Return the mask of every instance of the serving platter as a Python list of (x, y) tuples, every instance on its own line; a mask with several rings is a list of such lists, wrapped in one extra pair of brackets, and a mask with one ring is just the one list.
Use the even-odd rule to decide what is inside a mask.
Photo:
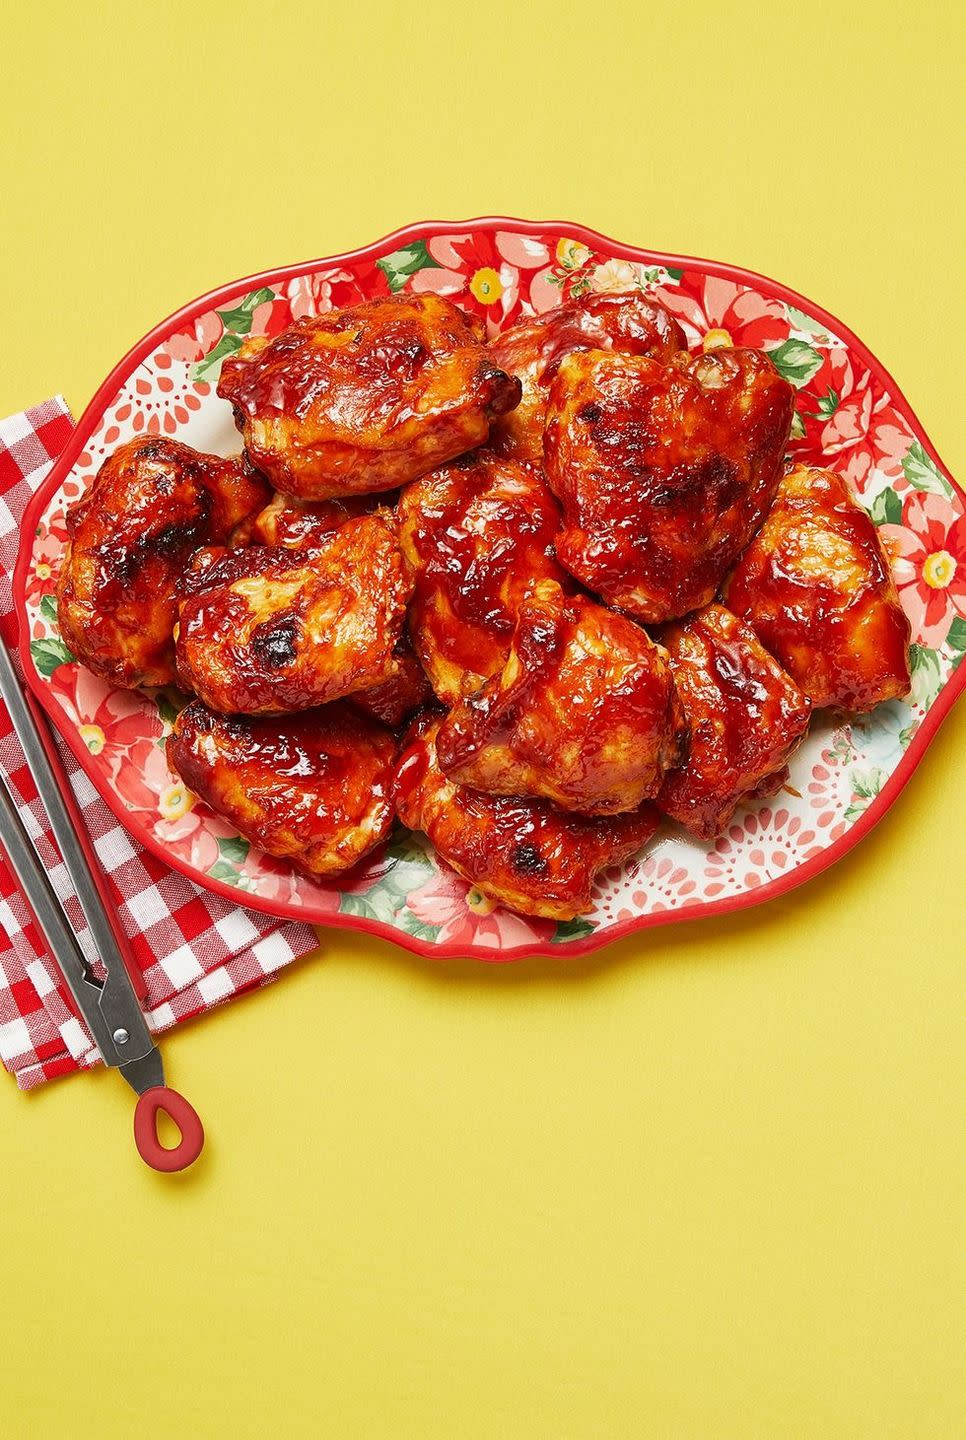
[[(373, 932), (429, 957), (473, 955), (492, 960), (587, 952), (641, 928), (743, 908), (785, 892), (822, 871), (856, 844), (897, 798), (966, 679), (966, 494), (952, 480), (892, 378), (855, 335), (827, 312), (778, 283), (731, 265), (646, 251), (568, 223), (489, 218), (412, 225), (360, 250), (239, 280), (203, 296), (163, 321), (122, 359), (99, 389), (26, 515), (14, 589), (25, 677), (85, 772), (123, 826), (160, 859), (206, 888), (268, 913)], [(599, 877), (592, 914), (565, 923), (522, 917), (495, 905), (438, 862), (423, 838), (400, 831), (361, 867), (331, 883), (308, 878), (252, 847), (168, 771), (163, 746), (182, 697), (169, 690), (147, 694), (114, 690), (77, 664), (57, 631), (55, 588), (66, 542), (65, 514), (118, 443), (140, 434), (162, 434), (223, 455), (241, 446), (228, 405), (214, 393), (221, 362), (251, 335), (274, 335), (301, 316), (405, 289), (441, 294), (482, 318), (491, 337), (524, 315), (547, 310), (574, 294), (637, 288), (654, 293), (682, 323), (693, 351), (730, 343), (764, 348), (798, 392), (789, 456), (846, 474), (880, 529), (912, 628), (913, 693), (858, 719), (819, 715), (780, 795), (741, 808), (724, 835), (704, 845), (667, 826), (640, 857)]]

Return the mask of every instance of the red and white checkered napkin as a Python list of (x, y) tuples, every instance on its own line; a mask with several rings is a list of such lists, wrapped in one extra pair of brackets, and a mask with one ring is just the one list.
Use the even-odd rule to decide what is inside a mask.
[[(312, 927), (249, 912), (199, 889), (142, 850), (124, 832), (63, 746), (60, 752), (137, 963), (147, 984), (146, 1016), (153, 1031), (163, 1030), (246, 990), (267, 983), (282, 966), (318, 947)], [(65, 986), (9, 870), (0, 858), (0, 1057), (22, 1089), (99, 1062), (100, 1055), (84, 1025), (74, 1016)], [(0, 624), (8, 641), (13, 638), (11, 578), (19, 547), (21, 520), (30, 498), (67, 443), (73, 427), (65, 402), (59, 397), (0, 422)], [(18, 807), (88, 957), (94, 961), (90, 939), (6, 711), (0, 701), (0, 767), (11, 780)]]

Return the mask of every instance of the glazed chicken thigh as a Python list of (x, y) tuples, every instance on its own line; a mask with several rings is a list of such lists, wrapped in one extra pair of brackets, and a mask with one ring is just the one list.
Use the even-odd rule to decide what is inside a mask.
[(440, 766), (449, 779), (495, 795), (543, 796), (566, 810), (601, 815), (633, 811), (657, 792), (666, 770), (679, 761), (688, 731), (665, 653), (638, 625), (582, 596), (567, 596), (555, 581), (542, 581), (521, 605), (506, 667), (475, 694), (459, 703), (442, 723), (435, 742)]
[(232, 403), (248, 456), (281, 492), (297, 498), (320, 500), (396, 488), (486, 441), (492, 419), (517, 405), (521, 383), (500, 369), (466, 315), (440, 296), (402, 293), (300, 320), (275, 338), (253, 337), (223, 363), (217, 393)]
[(398, 816), (409, 828), (425, 832), (443, 860), (483, 893), (521, 913), (567, 920), (592, 908), (594, 880), (602, 868), (619, 863), (638, 852), (654, 834), (660, 816), (648, 803), (636, 812), (602, 819), (564, 813), (544, 800), (486, 795), (448, 780), (439, 768), (435, 747), (438, 722), (432, 722), (410, 742), (401, 757), (394, 786)]
[(726, 598), (733, 611), (746, 618), (768, 650), (780, 661), (817, 707), (836, 705), (859, 713), (910, 691), (909, 651), (910, 630), (873, 522), (854, 498), (846, 481), (834, 472), (799, 466), (782, 479), (773, 507), (727, 583)]
[(396, 744), (392, 735), (377, 723), (338, 703), (303, 715), (266, 718), (216, 715), (196, 700), (181, 711), (166, 745), (169, 763), (190, 789), (255, 845), (309, 873), (322, 876), (342, 872), (357, 862), (387, 834), (393, 815), (391, 791)]
[(489, 347), (498, 366), (521, 380), (522, 396), (519, 406), (496, 421), (491, 432), (491, 447), (500, 452), (540, 463), (543, 457), (543, 437), (548, 391), (564, 357), (574, 351), (609, 350), (624, 354), (648, 355), (663, 361), (685, 346), (684, 332), (661, 304), (639, 291), (628, 293), (588, 293), (534, 317), (526, 319), (501, 334)]
[(504, 669), (519, 604), (540, 579), (566, 579), (552, 553), (560, 521), (560, 510), (538, 471), (517, 461), (481, 452), (414, 482), (402, 494), (397, 508), (401, 545), (416, 577), (409, 622), (413, 643), (437, 696), (448, 705), (478, 689), (484, 679)]
[(231, 535), (231, 546), (236, 548), (252, 545), (279, 546), (295, 549), (311, 546), (317, 538), (338, 529), (346, 520), (370, 513), (380, 505), (388, 503), (388, 498), (381, 495), (367, 495), (313, 502), (302, 502), (276, 492), (267, 505), (246, 519)]
[(393, 729), (399, 729), (416, 711), (433, 702), (433, 693), (424, 670), (412, 647), (408, 634), (404, 629), (393, 650), (391, 671), (389, 677), (377, 685), (356, 691), (349, 697), (350, 703)]
[(549, 394), (545, 440), (546, 480), (563, 505), (564, 526), (555, 548), (562, 564), (607, 602), (653, 624), (678, 617), (708, 602), (760, 523), (775, 494), (793, 411), (793, 390), (761, 351), (721, 349), (694, 357), (678, 356), (666, 365), (652, 359), (589, 351), (569, 354), (562, 362)]
[(704, 840), (721, 833), (742, 799), (775, 793), (786, 779), (786, 762), (806, 734), (811, 707), (807, 697), (763, 648), (749, 627), (719, 604), (711, 604), (685, 621), (667, 626), (662, 633), (680, 697), (691, 728), (689, 752), (683, 766), (667, 775), (656, 803), (664, 812)]
[(268, 499), (268, 486), (239, 460), (204, 454), (166, 438), (143, 437), (119, 446), (101, 467), (89, 490), (67, 513), (68, 544), (58, 584), (58, 621), (61, 635), (73, 654), (96, 675), (122, 688), (170, 685), (176, 678), (174, 632), (177, 615), (176, 586), (198, 546), (225, 541), (234, 528)]
[(177, 651), (180, 682), (200, 696), (211, 709), (228, 713), (290, 712), (321, 705), (388, 680), (397, 674), (393, 651), (400, 637), (412, 584), (390, 519), (381, 513), (350, 520), (332, 533), (319, 537), (312, 548), (254, 547), (237, 551), (199, 550), (181, 587)]

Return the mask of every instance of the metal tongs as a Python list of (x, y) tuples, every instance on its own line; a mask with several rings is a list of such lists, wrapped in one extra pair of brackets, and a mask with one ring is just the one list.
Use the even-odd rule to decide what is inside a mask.
[[(82, 823), (45, 719), (37, 703), (20, 688), (6, 645), (0, 643), (0, 690), (107, 977), (102, 981), (94, 974), (16, 808), (7, 775), (0, 775), (0, 842), (78, 1008), (107, 1066), (116, 1067), (139, 1096), (134, 1115), (135, 1144), (144, 1162), (157, 1171), (172, 1172), (185, 1169), (196, 1160), (204, 1144), (204, 1131), (197, 1113), (183, 1096), (165, 1085), (161, 1054), (154, 1044), (117, 937), (108, 916), (85, 844), (78, 833)], [(167, 1113), (181, 1134), (174, 1148), (163, 1147), (157, 1134), (158, 1113)]]

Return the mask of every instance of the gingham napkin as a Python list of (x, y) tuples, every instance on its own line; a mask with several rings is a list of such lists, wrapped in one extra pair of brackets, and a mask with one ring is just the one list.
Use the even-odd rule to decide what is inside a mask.
[[(280, 921), (242, 909), (198, 888), (137, 846), (119, 825), (65, 748), (59, 749), (136, 962), (145, 979), (147, 1023), (158, 1032), (273, 978), (280, 967), (318, 947), (315, 932), (307, 925)], [(0, 1059), (25, 1091), (57, 1076), (99, 1063), (100, 1056), (85, 1026), (75, 1017), (67, 990), (11, 874), (0, 857)], [(65, 446), (74, 426), (64, 400), (57, 397), (0, 422), (0, 625), (8, 642), (13, 639), (11, 577), (20, 542), (20, 522), (29, 500)], [(90, 939), (4, 707), (0, 701), (0, 767), (12, 780), (19, 811), (32, 837), (38, 838), (44, 863), (88, 957), (94, 961)]]

